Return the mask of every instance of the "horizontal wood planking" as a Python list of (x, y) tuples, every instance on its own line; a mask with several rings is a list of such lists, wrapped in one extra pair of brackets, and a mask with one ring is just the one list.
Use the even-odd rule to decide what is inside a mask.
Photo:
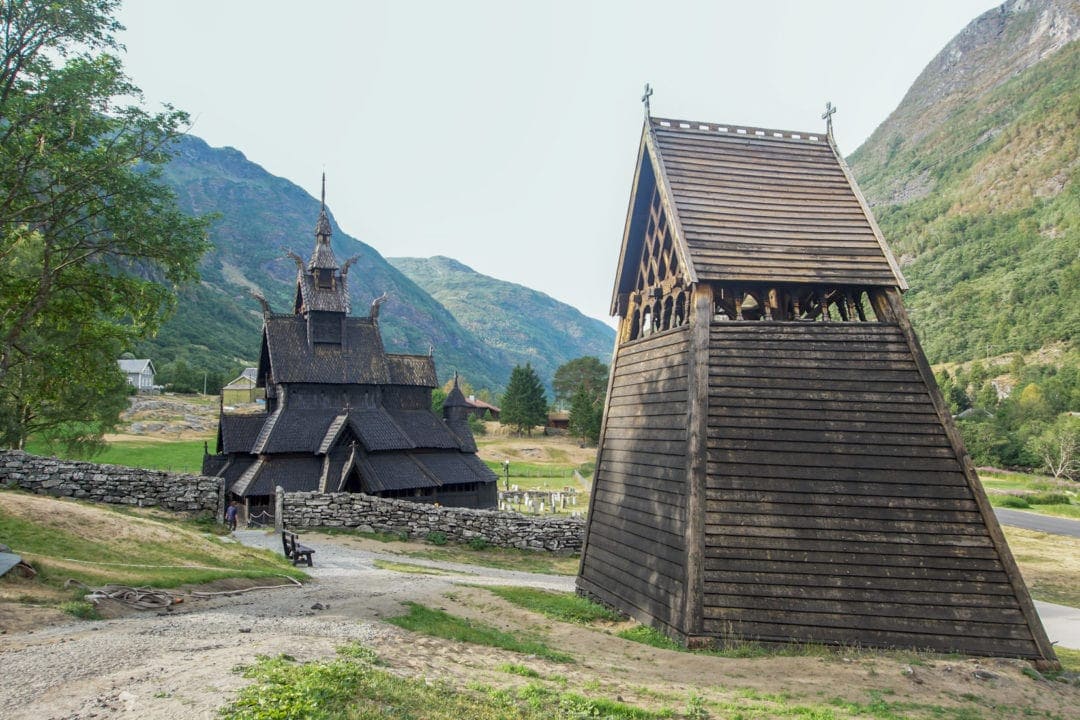
[[(1018, 606), (984, 605), (963, 605), (948, 609), (922, 604), (899, 605), (889, 600), (873, 601), (859, 601), (843, 599), (845, 611), (853, 615), (883, 616), (907, 619), (920, 619), (983, 623), (1025, 624), (1023, 616)], [(765, 598), (749, 596), (737, 592), (732, 594), (712, 593), (709, 598), (717, 604), (706, 607), (706, 615), (715, 618), (726, 617), (725, 608), (736, 608), (744, 611), (759, 609), (769, 611), (779, 611), (790, 610), (797, 613), (815, 613), (836, 614), (838, 600), (828, 599), (780, 598)]]
[(606, 488), (597, 491), (599, 498), (609, 505), (617, 507), (623, 506), (643, 512), (673, 517), (681, 521), (685, 520), (685, 504), (683, 500), (684, 495), (658, 492), (653, 488), (646, 488), (624, 485), (621, 492)]
[(894, 549), (873, 553), (858, 553), (808, 550), (802, 547), (795, 549), (724, 547), (713, 545), (706, 550), (706, 557), (718, 561), (716, 566), (722, 566), (724, 560), (749, 561), (761, 561), (763, 570), (767, 563), (803, 563), (820, 565), (833, 564), (849, 565), (853, 568), (869, 564), (889, 573), (891, 568), (921, 568), (941, 570), (961, 570), (1002, 572), (1002, 566), (998, 558), (942, 556), (925, 556), (917, 554), (896, 554)]
[(898, 281), (869, 220), (831, 147), (826, 143), (723, 132), (699, 132), (684, 128), (652, 129), (683, 237), (699, 280), (716, 280), (854, 283), (893, 286)]
[(657, 334), (620, 346), (615, 362), (590, 514), (589, 537), (582, 562), (581, 577), (585, 586), (603, 589), (598, 595), (618, 608), (669, 624), (675, 621), (671, 610), (682, 605), (686, 556), (685, 525), (686, 411), (688, 392), (686, 357), (688, 333), (683, 329)]
[[(644, 545), (635, 543), (628, 549), (622, 539), (613, 539), (606, 535), (602, 534), (598, 536), (597, 549), (603, 552), (595, 558), (604, 563), (621, 567), (624, 571), (645, 581), (663, 585), (663, 589), (669, 594), (681, 588), (684, 580), (683, 566), (678, 558), (669, 557), (664, 553), (653, 553)], [(658, 598), (664, 597), (658, 594)]]
[[(739, 462), (711, 460), (709, 473), (710, 479), (708, 487), (714, 489), (726, 488), (743, 489), (758, 487), (763, 490), (785, 489), (799, 491), (862, 495), (875, 493), (865, 492), (870, 488), (880, 485), (880, 494), (887, 496), (901, 494), (923, 497), (920, 488), (947, 490), (956, 487), (968, 487), (962, 475), (954, 469), (939, 471), (924, 471), (908, 467), (879, 469), (870, 476), (861, 467), (821, 466), (794, 467), (776, 462), (759, 463), (750, 468)], [(944, 493), (941, 497), (960, 497)], [(964, 497), (970, 500), (970, 493)]]
[(898, 603), (903, 603), (910, 593), (932, 592), (952, 594), (996, 595), (1015, 598), (1011, 588), (1005, 583), (968, 580), (950, 582), (946, 589), (942, 584), (906, 578), (873, 577), (796, 573), (765, 572), (756, 570), (748, 571), (718, 571), (710, 570), (705, 573), (707, 588), (713, 583), (730, 583), (750, 585), (770, 589), (770, 596), (778, 596), (771, 589), (792, 586), (811, 588), (831, 588), (841, 590), (860, 590), (893, 593)]
[(912, 647), (943, 652), (957, 652), (995, 656), (1012, 656), (1030, 658), (1037, 658), (1041, 656), (1034, 642), (1026, 639), (990, 638), (910, 632), (870, 630), (865, 628), (854, 628), (798, 625), (711, 619), (706, 624), (706, 630), (715, 635), (724, 637), (732, 635), (767, 642), (780, 642), (825, 643), (849, 645), (864, 645), (882, 647)]
[[(779, 604), (789, 600), (844, 600), (854, 602), (871, 602), (890, 603), (897, 607), (911, 605), (927, 605), (1018, 609), (1019, 605), (1013, 595), (976, 592), (953, 593), (922, 590), (904, 592), (893, 589), (876, 589), (841, 587), (827, 587), (800, 584), (780, 585), (768, 585), (768, 593), (763, 593), (761, 584), (722, 581), (711, 581), (708, 585), (709, 593), (718, 596), (734, 596), (744, 598), (743, 606), (753, 607), (755, 603)], [(721, 606), (714, 602), (714, 606)]]
[[(802, 541), (808, 537), (826, 541), (845, 542), (889, 543), (894, 545), (897, 553), (916, 552), (924, 545), (950, 545), (960, 547), (994, 547), (987, 536), (976, 534), (920, 533), (892, 528), (818, 528), (792, 527), (776, 524), (769, 525), (740, 522), (719, 523), (715, 518), (704, 528), (708, 542), (720, 542), (725, 536), (754, 536), (781, 539), (788, 543), (783, 547), (799, 548)], [(708, 540), (708, 536), (713, 536), (713, 540)]]
[(889, 324), (714, 323), (711, 329), (709, 468), (705, 538), (706, 626), (710, 631), (793, 639), (963, 649), (969, 652), (1013, 652), (1035, 657), (1037, 651), (1007, 575), (900, 328)]
[(747, 622), (782, 625), (786, 627), (800, 626), (821, 630), (828, 628), (847, 628), (869, 631), (903, 633), (968, 639), (975, 638), (987, 638), (1007, 640), (1021, 640), (1031, 636), (1026, 625), (1003, 621), (983, 622), (951, 619), (913, 618), (894, 615), (875, 616), (842, 613), (759, 610), (740, 608), (712, 608), (705, 606), (706, 620)]
[[(765, 514), (781, 518), (789, 516), (803, 521), (820, 513), (826, 517), (835, 519), (900, 520), (915, 523), (923, 522), (935, 528), (942, 527), (942, 523), (970, 523), (978, 527), (983, 527), (981, 514), (976, 510), (963, 510), (945, 509), (935, 505), (932, 509), (922, 507), (914, 508), (870, 503), (860, 504), (837, 502), (824, 502), (816, 504), (809, 504), (786, 502), (771, 502), (758, 498), (736, 500), (726, 493), (713, 492), (717, 495), (723, 495), (723, 499), (707, 500), (707, 507), (711, 512), (752, 515)], [(804, 527), (798, 525), (783, 525), (789, 527)], [(801, 497), (814, 497), (809, 494)]]
[(977, 504), (969, 499), (922, 497), (913, 496), (902, 491), (891, 495), (879, 493), (864, 495), (841, 493), (823, 493), (804, 492), (799, 483), (789, 481), (782, 484), (780, 489), (768, 490), (758, 487), (751, 489), (734, 489), (726, 483), (718, 483), (722, 488), (706, 490), (707, 500), (728, 503), (750, 502), (793, 506), (799, 508), (818, 506), (843, 508), (848, 507), (864, 509), (868, 511), (879, 508), (883, 509), (922, 512), (930, 510), (956, 512), (978, 512)]
[[(879, 556), (897, 553), (896, 542), (870, 542), (819, 537), (799, 537), (797, 547), (789, 537), (777, 537), (761, 534), (750, 534), (739, 532), (739, 527), (728, 533), (715, 532), (715, 526), (711, 534), (710, 552), (721, 548), (778, 551), (786, 551), (795, 546), (800, 552), (833, 552), (848, 553), (856, 563), (861, 555)], [(993, 560), (997, 558), (996, 551), (990, 544), (980, 546), (937, 544), (925, 544), (907, 550), (907, 554), (922, 558), (975, 558)]]

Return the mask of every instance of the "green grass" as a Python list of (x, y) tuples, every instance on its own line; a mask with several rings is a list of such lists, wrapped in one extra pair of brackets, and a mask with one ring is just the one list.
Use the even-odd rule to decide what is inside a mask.
[(657, 720), (674, 716), (671, 711), (651, 711), (606, 698), (585, 696), (553, 689), (537, 681), (517, 689), (499, 689), (472, 684), (464, 691), (442, 682), (428, 682), (398, 676), (378, 667), (370, 651), (357, 645), (339, 649), (339, 657), (324, 661), (299, 663), (289, 656), (263, 657), (250, 666), (236, 668), (253, 683), (239, 691), (236, 699), (220, 711), (221, 720), (391, 720), (576, 720), (580, 718), (605, 718), (609, 720)]
[(27, 444), (27, 452), (33, 454), (59, 457), (66, 459), (91, 461), (97, 463), (197, 474), (201, 471), (204, 447), (204, 440), (188, 440), (186, 441), (163, 442), (116, 441), (110, 443), (105, 450), (88, 458), (72, 456), (64, 453), (63, 448), (50, 448), (44, 443), (33, 441)]
[(638, 625), (616, 633), (618, 637), (635, 642), (657, 648), (679, 651), (685, 651), (686, 649), (657, 630), (649, 626), (643, 625)]
[(39, 582), (61, 587), (68, 578), (93, 586), (116, 584), (168, 588), (234, 577), (255, 578), (285, 575), (295, 578), (306, 578), (304, 574), (275, 553), (226, 542), (202, 532), (196, 524), (166, 521), (141, 517), (101, 505), (93, 505), (98, 521), (87, 527), (75, 526), (64, 518), (64, 507), (69, 501), (50, 501), (50, 507), (55, 508), (47, 517), (29, 520), (8, 510), (4, 503), (5, 491), (0, 493), (0, 538), (36, 567)]
[(1080, 649), (1074, 649), (1059, 647), (1055, 647), (1055, 652), (1062, 666), (1063, 671), (1071, 673), (1080, 673)]
[(1055, 481), (1052, 477), (1022, 473), (994, 473), (982, 471), (979, 475), (990, 502), (995, 507), (1018, 509), (1040, 514), (1066, 518), (1080, 519), (1080, 485), (1066, 481)]
[(58, 605), (58, 609), (63, 611), (78, 618), (88, 620), (95, 620), (100, 618), (96, 606), (89, 602), (81, 600), (75, 600), (71, 601), (63, 602)]
[(414, 602), (407, 602), (408, 614), (387, 619), (387, 622), (411, 631), (451, 640), (504, 649), (516, 652), (533, 655), (557, 662), (571, 663), (575, 660), (571, 655), (551, 649), (539, 640), (523, 638), (487, 625), (455, 616), (440, 610), (435, 610)]
[(594, 602), (571, 593), (557, 592), (525, 587), (494, 586), (485, 588), (501, 598), (514, 604), (558, 621), (579, 624), (588, 624), (599, 621), (617, 622), (623, 618), (620, 614)]
[(540, 673), (522, 664), (516, 664), (506, 663), (498, 666), (496, 669), (506, 673), (530, 678), (539, 679), (542, 677)]

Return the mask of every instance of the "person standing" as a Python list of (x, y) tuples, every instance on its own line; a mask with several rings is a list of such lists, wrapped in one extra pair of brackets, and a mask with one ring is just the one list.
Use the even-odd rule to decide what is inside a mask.
[(230, 532), (234, 532), (237, 528), (237, 522), (238, 508), (235, 500), (230, 502), (228, 508), (227, 506), (225, 517), (227, 526)]

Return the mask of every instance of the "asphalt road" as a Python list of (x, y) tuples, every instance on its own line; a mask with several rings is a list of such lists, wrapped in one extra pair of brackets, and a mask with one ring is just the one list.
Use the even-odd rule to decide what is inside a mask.
[(1054, 517), (1018, 510), (1001, 508), (995, 508), (995, 514), (1001, 524), (1042, 532), (1076, 537), (1080, 537), (1080, 520)]

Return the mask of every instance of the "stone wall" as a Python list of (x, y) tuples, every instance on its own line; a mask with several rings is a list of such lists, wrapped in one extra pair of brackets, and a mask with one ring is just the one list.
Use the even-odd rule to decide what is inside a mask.
[(583, 543), (585, 524), (581, 518), (553, 517), (536, 517), (500, 511), (442, 507), (348, 493), (320, 493), (298, 492), (284, 494), (282, 520), (285, 528), (295, 531), (320, 527), (339, 527), (382, 532), (407, 533), (410, 538), (423, 539), (431, 532), (441, 532), (451, 542), (467, 542), (478, 537), (495, 546), (569, 553), (580, 551)]
[(221, 479), (151, 470), (35, 456), (19, 451), (0, 451), (0, 484), (9, 487), (17, 487), (37, 494), (67, 497), (112, 504), (159, 507), (173, 511), (220, 516), (223, 507)]

